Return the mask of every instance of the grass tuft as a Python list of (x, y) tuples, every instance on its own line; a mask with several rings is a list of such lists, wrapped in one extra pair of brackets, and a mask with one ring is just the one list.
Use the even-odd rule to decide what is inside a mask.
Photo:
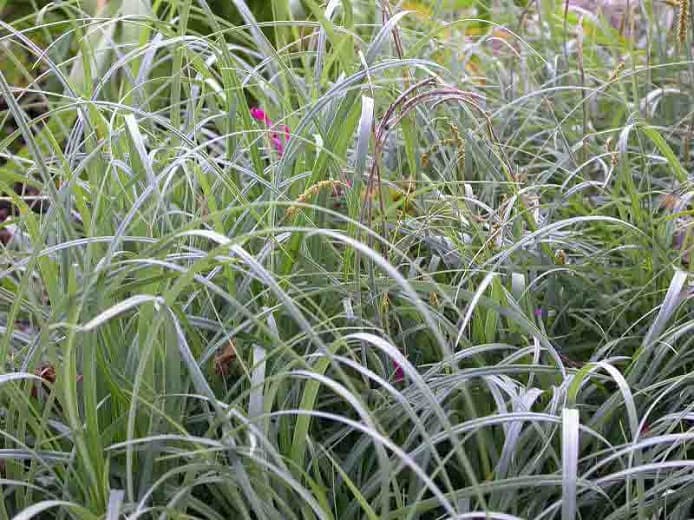
[(484, 6), (462, 1), (140, 1), (0, 2), (0, 381), (0, 519), (59, 518), (353, 519), (524, 518), (686, 519), (693, 515), (692, 305), (692, 135), (694, 107), (689, 2), (632, 6), (581, 1), (495, 2)]

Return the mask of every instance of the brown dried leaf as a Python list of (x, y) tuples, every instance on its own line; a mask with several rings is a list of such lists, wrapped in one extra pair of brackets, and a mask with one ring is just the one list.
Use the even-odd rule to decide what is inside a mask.
[(230, 374), (232, 364), (236, 358), (236, 349), (232, 340), (229, 341), (223, 351), (214, 357), (214, 368), (217, 375), (224, 377)]
[[(51, 364), (47, 363), (38, 367), (34, 372), (35, 375), (41, 378), (44, 382), (41, 386), (45, 392), (51, 391), (46, 383), (54, 384), (56, 380), (56, 374), (55, 367)], [(31, 396), (35, 398), (39, 396), (38, 395), (39, 385), (37, 384), (32, 386), (31, 391)]]

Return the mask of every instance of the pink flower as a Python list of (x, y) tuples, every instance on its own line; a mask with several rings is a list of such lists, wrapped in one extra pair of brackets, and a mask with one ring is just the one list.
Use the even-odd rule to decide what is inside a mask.
[(271, 129), (270, 136), (270, 141), (274, 149), (281, 155), (283, 154), (285, 145), (288, 141), (290, 137), (290, 128), (286, 125), (279, 125), (279, 133), (273, 129), (274, 127), (273, 122), (265, 112), (265, 111), (258, 107), (252, 107), (250, 110), (250, 114), (252, 118), (260, 122), (264, 123), (267, 127)]
[(290, 130), (288, 126), (286, 125), (280, 125), (280, 130), (284, 135), (285, 140), (287, 140), (288, 142), (290, 135)]
[(393, 360), (392, 359), (392, 363), (394, 370), (394, 382), (399, 383), (404, 381), (404, 377), (405, 377), (403, 368), (402, 367), (397, 361)]
[(284, 144), (280, 138), (275, 134), (271, 134), (271, 138), (270, 139), (274, 149), (280, 154), (278, 155), (282, 155), (284, 150)]
[(261, 109), (257, 107), (251, 107), (250, 112), (251, 116), (256, 120), (264, 123), (270, 126), (272, 123), (270, 119), (265, 112)]

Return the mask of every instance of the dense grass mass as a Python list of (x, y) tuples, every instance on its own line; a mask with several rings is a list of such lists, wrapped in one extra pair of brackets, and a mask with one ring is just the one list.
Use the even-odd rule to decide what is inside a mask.
[(115, 0), (104, 2), (0, 3), (6, 10), (0, 25), (0, 360), (0, 518), (405, 519), (685, 519), (694, 516), (692, 275), (690, 265), (694, 110), (691, 11), (686, 0), (674, 5), (648, 0), (622, 9), (550, 0), (526, 4), (510, 2), (345, 0), (260, 2), (185, 0)]

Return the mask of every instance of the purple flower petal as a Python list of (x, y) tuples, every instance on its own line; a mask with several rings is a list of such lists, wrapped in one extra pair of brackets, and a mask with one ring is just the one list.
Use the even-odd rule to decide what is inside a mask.
[(404, 381), (404, 377), (405, 377), (403, 368), (402, 367), (397, 361), (393, 360), (392, 359), (392, 363), (394, 370), (394, 382), (399, 383)]

